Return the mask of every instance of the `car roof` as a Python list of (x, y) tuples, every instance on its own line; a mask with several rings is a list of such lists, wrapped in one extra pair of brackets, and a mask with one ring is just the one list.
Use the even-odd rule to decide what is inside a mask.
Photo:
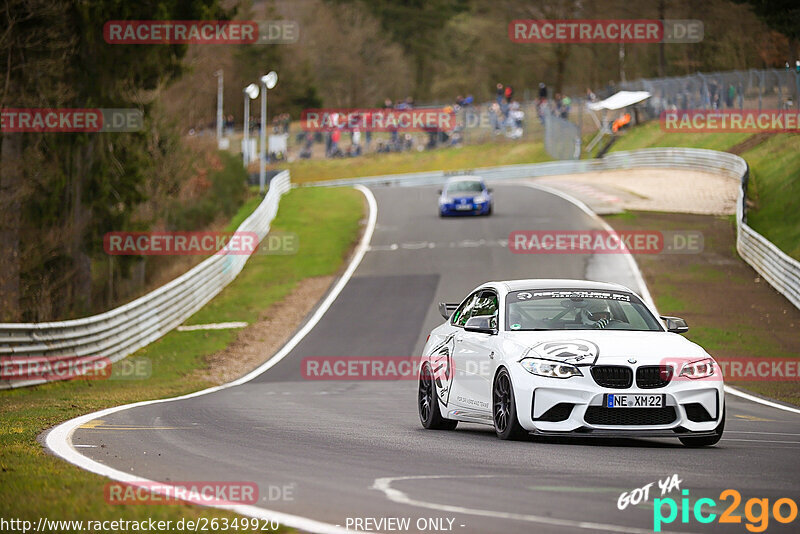
[(619, 284), (583, 280), (567, 279), (522, 279), (520, 280), (497, 281), (490, 284), (504, 285), (507, 291), (516, 291), (530, 289), (585, 289), (606, 291), (613, 290), (634, 293), (631, 289)]

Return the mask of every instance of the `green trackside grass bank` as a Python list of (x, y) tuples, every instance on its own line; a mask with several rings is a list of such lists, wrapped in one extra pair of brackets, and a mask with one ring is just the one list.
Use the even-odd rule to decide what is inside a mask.
[(757, 135), (748, 133), (702, 133), (690, 134), (661, 132), (659, 121), (654, 121), (630, 131), (614, 145), (612, 151), (618, 151), (654, 147), (680, 147), (703, 148), (737, 153), (749, 163), (751, 173), (748, 191), (748, 197), (752, 204), (748, 211), (748, 224), (791, 256), (800, 260), (800, 134)]
[[(150, 358), (153, 376), (145, 380), (78, 380), (0, 392), (0, 516), (6, 519), (19, 518), (35, 522), (44, 515), (52, 519), (130, 520), (237, 517), (231, 513), (194, 506), (117, 506), (105, 504), (103, 490), (107, 480), (84, 471), (48, 454), (36, 440), (44, 430), (68, 419), (103, 408), (143, 400), (176, 396), (211, 386), (194, 371), (205, 367), (204, 357), (224, 348), (235, 339), (238, 330), (210, 330), (186, 332), (172, 332), (137, 353), (132, 358)], [(255, 321), (259, 314), (284, 297), (304, 278), (334, 274), (343, 264), (359, 233), (359, 223), (364, 211), (362, 194), (352, 189), (302, 188), (293, 190), (283, 197), (273, 230), (297, 233), (300, 245), (296, 255), (255, 255), (249, 260), (237, 279), (188, 322), (194, 324), (233, 321)], [(237, 213), (228, 229), (234, 229), (260, 203), (260, 198), (251, 198)]]

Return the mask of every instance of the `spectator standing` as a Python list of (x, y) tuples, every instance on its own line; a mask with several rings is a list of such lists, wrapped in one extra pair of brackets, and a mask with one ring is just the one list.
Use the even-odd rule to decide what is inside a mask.
[(363, 123), (365, 126), (365, 150), (368, 151), (370, 146), (372, 133), (372, 123), (371, 125), (372, 117), (372, 113), (366, 110), (362, 115), (363, 119)]
[(350, 156), (361, 156), (361, 143), (360, 145), (361, 137), (361, 133), (359, 129), (355, 129), (351, 135), (351, 139)]
[(555, 107), (554, 112), (556, 116), (561, 117), (562, 115), (563, 110), (562, 105), (562, 96), (559, 92), (554, 95), (554, 101), (553, 103)]
[(498, 105), (502, 102), (504, 95), (504, 88), (502, 84), (497, 82), (496, 87), (496, 102)]
[(561, 118), (566, 119), (568, 118), (569, 113), (571, 109), (571, 104), (572, 102), (569, 96), (565, 95), (561, 102), (561, 107), (562, 111), (561, 114)]
[(495, 135), (500, 133), (501, 116), (500, 103), (496, 102), (491, 105), (489, 113), (489, 118), (492, 129)]
[(335, 128), (331, 134), (331, 141), (330, 152), (329, 157), (336, 157), (340, 155), (339, 143), (341, 136), (341, 132), (339, 128)]
[[(398, 133), (396, 129), (392, 129), (390, 132), (391, 143), (390, 144), (390, 149), (395, 149), (397, 146), (399, 141), (398, 137)], [(391, 99), (387, 98), (384, 103), (384, 112), (390, 113), (393, 108), (392, 101)]]
[(540, 99), (537, 110), (539, 119), (542, 125), (544, 125), (545, 119), (546, 114), (550, 113), (548, 101), (546, 97)]

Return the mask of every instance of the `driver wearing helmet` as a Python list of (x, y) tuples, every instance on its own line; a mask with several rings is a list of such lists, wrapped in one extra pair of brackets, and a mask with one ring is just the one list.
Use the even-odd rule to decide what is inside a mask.
[(592, 299), (585, 308), (582, 309), (582, 323), (587, 326), (600, 329), (604, 328), (612, 321), (612, 316), (609, 305), (606, 301), (597, 299)]

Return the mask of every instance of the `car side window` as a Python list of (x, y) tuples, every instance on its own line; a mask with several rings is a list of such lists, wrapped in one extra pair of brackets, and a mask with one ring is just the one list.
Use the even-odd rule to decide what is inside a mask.
[(486, 316), (491, 317), (490, 326), (493, 328), (497, 328), (498, 320), (498, 299), (496, 294), (492, 291), (483, 291), (475, 301), (471, 317)]
[(474, 293), (454, 312), (452, 322), (453, 325), (463, 327), (470, 316), (478, 293)]

